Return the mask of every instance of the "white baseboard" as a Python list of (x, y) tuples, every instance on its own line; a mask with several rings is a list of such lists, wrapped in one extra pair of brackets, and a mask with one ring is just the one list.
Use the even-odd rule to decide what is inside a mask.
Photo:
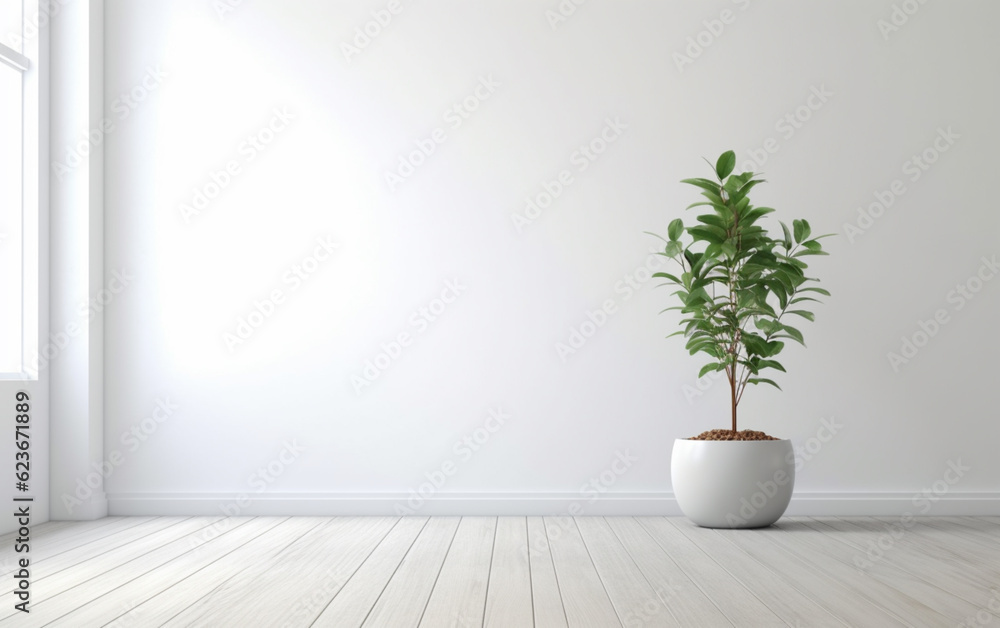
[(984, 492), (953, 493), (937, 496), (916, 495), (912, 493), (820, 493), (795, 493), (786, 514), (790, 516), (901, 516), (907, 514), (915, 516), (1000, 516), (1000, 493)]
[[(389, 515), (523, 515), (678, 516), (682, 515), (672, 493), (607, 493), (595, 499), (575, 493), (437, 493), (424, 498), (413, 495), (385, 493), (348, 493), (328, 494), (306, 493), (218, 494), (198, 493), (108, 493), (108, 514), (115, 516), (159, 515), (304, 516)], [(953, 493), (921, 501), (911, 493), (795, 493), (786, 514), (790, 516), (900, 516), (908, 513), (914, 516), (1000, 515), (1000, 493)]]
[(102, 491), (95, 491), (90, 497), (75, 504), (70, 511), (59, 499), (54, 508), (50, 509), (49, 520), (89, 521), (103, 518), (109, 516), (110, 502), (106, 493)]

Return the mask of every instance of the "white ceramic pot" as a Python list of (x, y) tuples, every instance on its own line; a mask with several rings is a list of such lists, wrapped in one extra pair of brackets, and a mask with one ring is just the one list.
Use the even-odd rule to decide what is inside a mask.
[(755, 441), (711, 441), (675, 439), (671, 463), (672, 484), (675, 496), (682, 512), (697, 525), (712, 528), (751, 528), (770, 526), (783, 515), (791, 499), (794, 482), (794, 453), (790, 440)]

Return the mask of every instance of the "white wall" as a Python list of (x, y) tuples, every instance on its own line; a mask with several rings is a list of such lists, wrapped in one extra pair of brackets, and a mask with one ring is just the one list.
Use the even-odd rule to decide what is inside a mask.
[[(879, 22), (894, 19), (892, 2), (587, 2), (553, 26), (557, 2), (236, 2), (107, 0), (105, 109), (116, 125), (106, 138), (106, 270), (125, 272), (128, 285), (107, 308), (105, 456), (120, 455), (107, 484), (111, 513), (219, 511), (245, 493), (240, 512), (382, 512), (441, 470), (452, 472), (422, 512), (552, 512), (579, 501), (591, 512), (670, 512), (669, 454), (673, 439), (728, 424), (726, 387), (719, 382), (692, 396), (700, 361), (687, 356), (674, 332), (667, 289), (626, 288), (626, 277), (643, 277), (653, 238), (698, 195), (678, 179), (708, 174), (702, 159), (735, 148), (742, 164), (769, 146), (756, 204), (776, 207), (783, 219), (807, 218), (816, 231), (840, 233), (814, 268), (834, 295), (805, 330), (809, 349), (787, 349), (784, 391), (751, 390), (741, 406), (742, 423), (811, 446), (797, 486), (797, 512), (895, 512), (944, 477), (950, 461), (970, 466), (934, 511), (998, 511), (995, 333), (1000, 281), (988, 281), (961, 309), (947, 295), (1000, 251), (1000, 220), (990, 201), (998, 132), (996, 2), (905, 4), (920, 8), (895, 31), (880, 32)], [(898, 373), (886, 357), (940, 308), (950, 320)], [(556, 349), (607, 299), (617, 309), (583, 347), (563, 361)], [(402, 332), (412, 341), (360, 395), (351, 380)], [(248, 339), (229, 350), (225, 337), (276, 289), (283, 299)], [(512, 219), (564, 169), (569, 182), (539, 217), (519, 230)], [(860, 237), (845, 228), (897, 178), (905, 189)], [(435, 134), (441, 143), (401, 185), (386, 183), (401, 157)], [(919, 178), (905, 163), (933, 145), (941, 128), (959, 136)], [(510, 418), (474, 453), (454, 444), (484, 425), (497, 407)], [(413, 318), (451, 283), (461, 283), (461, 293), (426, 327)], [(325, 239), (340, 246), (299, 283), (287, 275)], [(343, 46), (388, 8), (401, 9), (356, 55)], [(615, 139), (584, 171), (576, 151), (602, 134)], [(592, 504), (580, 487), (603, 474), (614, 496)], [(456, 118), (450, 108), (478, 91), (481, 100), (466, 119)], [(711, 42), (691, 63), (677, 63), (692, 37)], [(822, 421), (832, 417), (841, 427), (828, 439)], [(197, 190), (215, 198), (194, 206)], [(805, 122), (777, 122), (797, 112)]]

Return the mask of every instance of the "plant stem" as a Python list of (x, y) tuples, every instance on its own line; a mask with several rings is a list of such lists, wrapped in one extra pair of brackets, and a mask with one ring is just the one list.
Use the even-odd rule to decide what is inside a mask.
[[(736, 390), (739, 362), (739, 349), (741, 341), (741, 329), (736, 329), (733, 336), (731, 348), (732, 364), (730, 380), (732, 423), (732, 431), (737, 432), (737, 411), (738, 399)], [(736, 293), (737, 273), (737, 263), (734, 256), (730, 261), (728, 269), (728, 276), (729, 305), (734, 317), (738, 317), (738, 301)], [(735, 206), (731, 206), (733, 217), (733, 226), (727, 235), (731, 238), (739, 235), (739, 217)], [(729, 203), (729, 195), (725, 193), (724, 184), (722, 184), (722, 196), (728, 207)], [(738, 238), (738, 248), (741, 248), (741, 242)]]
[(734, 370), (733, 376), (730, 377), (731, 396), (732, 406), (731, 404), (732, 412), (732, 431), (737, 432), (737, 404), (736, 387), (735, 368)]

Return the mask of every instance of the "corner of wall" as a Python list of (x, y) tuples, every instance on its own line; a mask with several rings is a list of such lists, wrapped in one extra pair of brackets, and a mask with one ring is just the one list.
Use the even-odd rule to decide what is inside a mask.
[[(104, 283), (104, 157), (102, 145), (89, 144), (85, 154), (71, 170), (50, 180), (50, 326), (54, 333), (65, 333), (68, 342), (50, 365), (51, 492), (50, 501), (51, 519), (94, 519), (108, 515), (103, 473), (104, 351), (103, 315), (97, 311), (81, 319), (78, 307), (99, 290)], [(50, 152), (55, 159), (80, 141), (81, 130), (98, 127), (104, 115), (104, 4), (102, 0), (89, 0), (66, 5), (51, 20), (50, 43), (51, 63)]]

